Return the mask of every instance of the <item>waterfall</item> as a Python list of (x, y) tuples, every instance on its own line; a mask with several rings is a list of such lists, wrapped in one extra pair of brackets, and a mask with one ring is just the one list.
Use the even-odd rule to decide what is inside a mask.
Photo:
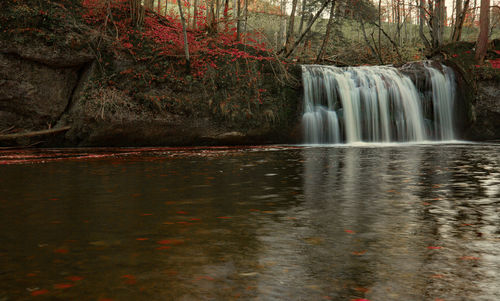
[[(393, 67), (387, 66), (353, 67), (342, 68), (331, 66), (303, 65), (304, 103), (303, 125), (306, 143), (318, 144), (323, 143), (387, 142), (420, 142), (428, 140), (453, 140), (455, 136), (453, 128), (453, 107), (455, 96), (455, 80), (453, 70), (443, 65), (440, 71), (426, 62), (423, 66), (425, 78), (432, 93), (419, 90), (409, 77)], [(427, 97), (433, 105), (430, 109), (424, 110), (424, 102)]]

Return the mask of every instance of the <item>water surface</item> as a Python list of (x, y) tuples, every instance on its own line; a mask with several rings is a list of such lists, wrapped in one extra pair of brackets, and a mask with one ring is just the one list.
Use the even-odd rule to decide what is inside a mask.
[(377, 147), (291, 147), (223, 148), (89, 149), (0, 151), (0, 300), (316, 300), (500, 300), (500, 145), (470, 144), (466, 145), (416, 145)]

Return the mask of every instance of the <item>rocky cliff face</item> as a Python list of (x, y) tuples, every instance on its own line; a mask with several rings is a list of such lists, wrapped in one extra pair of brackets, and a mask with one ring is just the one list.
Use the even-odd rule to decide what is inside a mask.
[[(278, 86), (273, 95), (275, 106), (268, 109), (252, 113), (248, 118), (257, 118), (265, 121), (259, 124), (246, 122), (242, 119), (235, 118), (235, 112), (226, 112), (230, 116), (225, 119), (218, 118), (212, 113), (225, 109), (217, 98), (220, 92), (203, 96), (195, 89), (191, 92), (175, 93), (166, 89), (161, 91), (151, 88), (152, 94), (166, 94), (173, 99), (192, 99), (194, 104), (183, 113), (175, 112), (142, 103), (121, 89), (108, 86), (104, 88), (98, 86), (97, 64), (92, 56), (85, 52), (62, 55), (46, 47), (32, 49), (10, 46), (1, 41), (0, 54), (0, 146), (22, 145), (55, 146), (158, 146), (282, 143), (299, 142), (300, 131), (299, 127), (301, 90), (299, 86), (293, 87), (271, 82), (269, 84)], [(44, 135), (31, 135), (27, 138), (21, 134), (44, 130)], [(57, 128), (70, 127), (69, 131), (57, 132)], [(47, 129), (55, 129), (55, 134), (46, 133)], [(278, 110), (286, 113), (277, 114)], [(117, 66), (122, 63), (114, 62)]]
[(500, 80), (490, 79), (488, 80), (481, 80), (477, 82), (477, 93), (473, 103), (472, 116), (473, 122), (470, 128), (467, 129), (466, 134), (466, 139), (476, 141), (493, 140), (500, 141)]

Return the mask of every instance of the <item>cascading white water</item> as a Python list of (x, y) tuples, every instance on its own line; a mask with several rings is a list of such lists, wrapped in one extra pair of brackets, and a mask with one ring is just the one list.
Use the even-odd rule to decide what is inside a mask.
[(303, 66), (304, 99), (304, 111), (303, 120), (306, 143), (318, 144), (323, 143), (386, 142), (419, 142), (434, 138), (438, 140), (450, 140), (454, 139), (452, 112), (453, 108), (455, 84), (453, 72), (450, 68), (443, 66), (443, 73), (427, 64), (423, 65), (428, 74), (432, 86), (433, 120), (431, 125), (425, 120), (422, 105), (422, 95), (408, 76), (404, 75), (395, 68), (387, 66), (357, 67), (342, 68), (331, 66), (309, 65)]

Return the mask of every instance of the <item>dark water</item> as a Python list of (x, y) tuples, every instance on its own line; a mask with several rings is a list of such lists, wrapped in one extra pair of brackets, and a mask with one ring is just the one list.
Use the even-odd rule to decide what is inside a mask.
[(249, 300), (500, 300), (500, 145), (430, 145), (424, 146), (304, 148), (131, 149), (51, 150), (24, 152), (6, 151), (0, 153), (0, 300)]

